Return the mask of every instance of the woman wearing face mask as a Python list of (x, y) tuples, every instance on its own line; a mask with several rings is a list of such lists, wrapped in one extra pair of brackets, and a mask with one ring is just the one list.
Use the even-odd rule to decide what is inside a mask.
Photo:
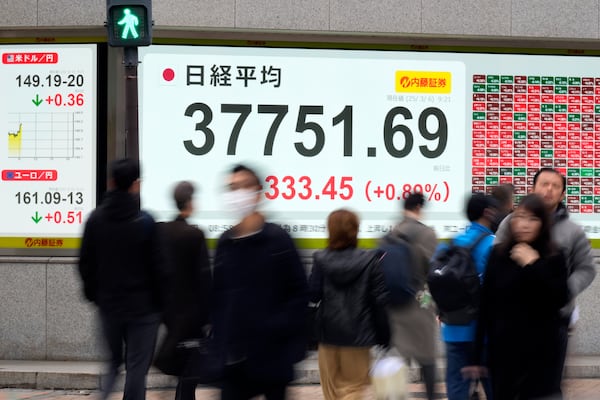
[[(489, 354), (489, 371), (495, 400), (520, 399), (561, 399), (561, 377), (556, 375), (556, 363), (561, 362), (558, 348), (560, 320), (559, 309), (568, 302), (567, 270), (565, 258), (550, 236), (550, 221), (542, 197), (532, 194), (523, 198), (514, 212), (510, 224), (510, 239), (494, 247), (489, 259), (483, 284), (477, 335), (477, 354), (481, 355), (486, 337)], [(476, 367), (467, 367), (464, 372), (470, 374), (484, 372)]]

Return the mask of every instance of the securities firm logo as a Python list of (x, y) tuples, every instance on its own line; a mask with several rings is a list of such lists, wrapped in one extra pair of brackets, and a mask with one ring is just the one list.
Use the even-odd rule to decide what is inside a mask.
[(447, 94), (451, 92), (451, 72), (411, 71), (397, 70), (395, 73), (395, 91), (403, 93), (422, 93), (443, 94)]

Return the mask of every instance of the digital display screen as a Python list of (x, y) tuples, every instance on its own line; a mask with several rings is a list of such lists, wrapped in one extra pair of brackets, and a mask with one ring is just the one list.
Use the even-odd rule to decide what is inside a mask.
[(325, 221), (330, 211), (343, 207), (354, 210), (361, 216), (360, 238), (380, 238), (400, 219), (401, 200), (412, 191), (422, 191), (427, 201), (423, 221), (434, 228), (439, 238), (451, 238), (467, 224), (464, 212), (465, 197), (473, 191), (487, 192), (500, 183), (513, 183), (517, 200), (531, 189), (532, 174), (543, 166), (558, 168), (568, 179), (566, 202), (573, 219), (582, 224), (590, 238), (600, 237), (600, 161), (600, 106), (600, 60), (594, 57), (535, 55), (281, 48), (252, 48), (204, 46), (153, 46), (140, 50), (140, 155), (142, 163), (142, 205), (161, 220), (171, 219), (176, 213), (171, 191), (177, 180), (190, 180), (201, 188), (192, 222), (201, 226), (210, 238), (216, 238), (236, 221), (223, 203), (224, 175), (237, 162), (256, 167), (264, 180), (263, 211), (297, 238), (320, 239), (327, 237)]
[(74, 249), (78, 247), (83, 225), (88, 214), (96, 206), (96, 45), (0, 45), (0, 122), (4, 140), (0, 145), (0, 201), (3, 206), (0, 212), (0, 248)]

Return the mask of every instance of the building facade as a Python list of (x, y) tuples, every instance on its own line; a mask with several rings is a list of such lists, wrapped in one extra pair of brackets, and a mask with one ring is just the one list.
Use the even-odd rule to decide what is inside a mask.
[[(600, 0), (567, 1), (563, 0), (498, 1), (486, 0), (401, 0), (304, 0), (300, 1), (230, 0), (155, 0), (152, 6), (154, 25), (154, 44), (173, 44), (232, 43), (249, 47), (264, 47), (273, 42), (330, 47), (399, 48), (425, 52), (434, 48), (459, 48), (479, 52), (505, 48), (512, 52), (536, 50), (550, 53), (560, 50), (566, 55), (595, 54), (600, 51)], [(0, 359), (57, 360), (94, 360), (104, 357), (97, 333), (94, 309), (83, 300), (76, 268), (77, 257), (8, 252), (0, 258)], [(0, 0), (0, 44), (78, 42), (106, 43), (106, 2), (102, 0), (84, 0), (75, 2), (67, 0)], [(107, 48), (106, 78), (107, 84), (105, 158), (110, 159), (126, 154), (125, 139), (121, 133), (126, 127), (122, 103), (123, 53), (120, 48)], [(580, 298), (580, 319), (571, 344), (570, 353), (582, 355), (600, 355), (598, 336), (600, 320), (595, 317), (600, 303), (600, 284), (597, 279)]]

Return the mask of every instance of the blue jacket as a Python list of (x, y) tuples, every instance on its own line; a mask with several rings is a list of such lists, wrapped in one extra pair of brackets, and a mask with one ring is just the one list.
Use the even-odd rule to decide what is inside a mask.
[[(472, 256), (482, 282), (489, 255), (492, 249), (494, 238), (493, 232), (488, 228), (476, 222), (472, 222), (465, 232), (459, 235), (454, 239), (454, 243), (460, 246), (468, 247), (484, 232), (489, 233), (489, 236), (482, 239), (479, 243), (472, 251)], [(475, 340), (476, 321), (472, 321), (469, 325), (450, 325), (443, 323), (441, 325), (441, 333), (443, 341), (448, 342), (471, 342)], [(439, 246), (447, 246), (447, 244), (442, 244)]]

